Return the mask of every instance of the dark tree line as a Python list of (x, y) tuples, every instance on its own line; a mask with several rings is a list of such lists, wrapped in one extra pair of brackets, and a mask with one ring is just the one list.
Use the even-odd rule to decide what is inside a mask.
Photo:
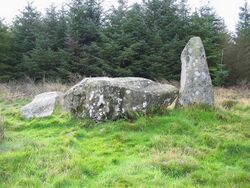
[[(51, 6), (46, 10), (46, 14), (42, 15), (29, 2), (9, 28), (0, 21), (0, 81), (6, 81), (28, 77), (38, 81), (42, 79), (67, 81), (72, 75), (91, 76), (138, 76), (158, 80), (164, 79), (171, 80), (179, 80), (181, 69), (180, 54), (190, 37), (195, 36), (201, 36), (205, 46), (210, 70), (215, 84), (223, 84), (228, 74), (223, 61), (223, 49), (232, 50), (243, 38), (242, 33), (249, 31), (244, 37), (250, 37), (249, 26), (246, 22), (239, 24), (239, 38), (236, 43), (230, 42), (223, 20), (216, 15), (212, 8), (206, 6), (191, 14), (186, 5), (186, 1), (168, 0), (146, 0), (141, 4), (135, 4), (128, 7), (126, 0), (119, 0), (119, 6), (108, 11), (104, 11), (99, 0), (72, 0), (69, 4), (61, 8)], [(235, 62), (227, 66), (230, 71)], [(244, 14), (241, 21), (245, 21)]]
[(236, 36), (231, 37), (229, 41), (228, 45), (225, 49), (225, 59), (224, 61), (227, 66), (227, 68), (229, 71), (229, 80), (231, 84), (236, 84), (243, 81), (249, 83), (250, 81), (250, 8), (249, 3), (245, 2), (244, 6), (240, 8), (239, 21), (237, 25), (237, 31)]

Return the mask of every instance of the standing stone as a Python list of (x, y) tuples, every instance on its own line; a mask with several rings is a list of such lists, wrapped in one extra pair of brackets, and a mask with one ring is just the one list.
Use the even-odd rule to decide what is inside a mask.
[(64, 99), (65, 104), (70, 111), (78, 117), (83, 118), (90, 118), (96, 121), (112, 120), (124, 117), (128, 117), (131, 112), (140, 112), (144, 113), (162, 107), (166, 107), (172, 104), (178, 95), (178, 91), (175, 87), (170, 85), (157, 83), (149, 79), (128, 77), (122, 78), (95, 77), (97, 78), (86, 78), (72, 88), (66, 92)]
[(46, 92), (35, 96), (35, 97), (32, 102), (28, 104), (21, 108), (21, 112), (23, 117), (27, 119), (34, 118), (38, 118), (50, 116), (54, 111), (57, 105), (59, 105), (63, 103), (63, 98), (64, 94), (61, 92)]
[(187, 106), (195, 104), (203, 104), (214, 105), (214, 99), (213, 88), (211, 78), (209, 72), (208, 66), (207, 64), (205, 50), (202, 41), (200, 37), (194, 37), (189, 40), (181, 55), (182, 66), (181, 79), (181, 85), (178, 103), (179, 106)]

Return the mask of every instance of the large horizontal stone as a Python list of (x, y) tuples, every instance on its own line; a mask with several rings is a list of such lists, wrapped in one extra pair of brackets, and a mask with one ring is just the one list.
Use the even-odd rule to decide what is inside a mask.
[(46, 117), (51, 115), (54, 111), (57, 105), (62, 102), (64, 93), (59, 92), (45, 92), (47, 93), (43, 93), (36, 96), (35, 97), (32, 102), (28, 104), (21, 108), (21, 112), (23, 117), (27, 119), (34, 118)]
[(125, 117), (131, 112), (146, 112), (153, 109), (158, 108), (162, 106), (166, 106), (171, 105), (173, 101), (177, 98), (178, 91), (175, 87), (170, 85), (157, 83), (148, 79), (131, 77), (119, 78), (97, 77), (95, 78), (86, 78), (69, 90), (65, 95), (64, 101), (70, 111), (78, 117), (83, 118), (90, 118), (96, 121), (101, 121), (109, 119), (116, 119), (121, 117)]

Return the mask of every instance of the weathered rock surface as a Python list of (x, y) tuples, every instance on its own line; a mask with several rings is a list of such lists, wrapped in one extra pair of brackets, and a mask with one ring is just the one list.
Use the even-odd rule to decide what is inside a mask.
[(182, 66), (181, 79), (181, 85), (178, 103), (179, 106), (188, 106), (194, 104), (204, 104), (213, 105), (214, 101), (213, 87), (206, 59), (205, 50), (202, 41), (199, 37), (192, 37), (187, 44), (183, 51), (181, 55)]
[(171, 104), (176, 98), (178, 94), (178, 90), (173, 86), (164, 84), (160, 84), (147, 79), (141, 78), (135, 78), (131, 77), (121, 78), (95, 77), (97, 78), (86, 78), (69, 90), (65, 95), (64, 100), (69, 110), (78, 117), (83, 118), (90, 118), (96, 121), (101, 121), (109, 119), (116, 119), (120, 117), (125, 117), (131, 112), (146, 112), (154, 108), (162, 106), (167, 106)]
[(22, 107), (21, 112), (23, 117), (27, 119), (34, 118), (46, 117), (51, 115), (54, 111), (57, 105), (58, 105), (62, 102), (64, 94), (60, 92), (46, 92), (35, 96), (35, 97), (32, 102)]

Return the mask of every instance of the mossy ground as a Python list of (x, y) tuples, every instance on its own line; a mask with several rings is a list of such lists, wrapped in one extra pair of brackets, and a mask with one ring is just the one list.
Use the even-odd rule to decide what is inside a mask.
[(210, 108), (198, 106), (186, 109), (178, 109), (167, 112), (165, 114), (139, 118), (133, 121), (123, 120), (96, 124), (89, 121), (80, 121), (67, 114), (61, 115), (57, 113), (51, 117), (42, 119), (25, 120), (21, 118), (19, 108), (28, 101), (22, 100), (0, 100), (0, 112), (5, 118), (5, 140), (0, 143), (0, 187), (112, 187), (244, 187), (250, 186), (250, 106), (236, 105), (229, 109)]

